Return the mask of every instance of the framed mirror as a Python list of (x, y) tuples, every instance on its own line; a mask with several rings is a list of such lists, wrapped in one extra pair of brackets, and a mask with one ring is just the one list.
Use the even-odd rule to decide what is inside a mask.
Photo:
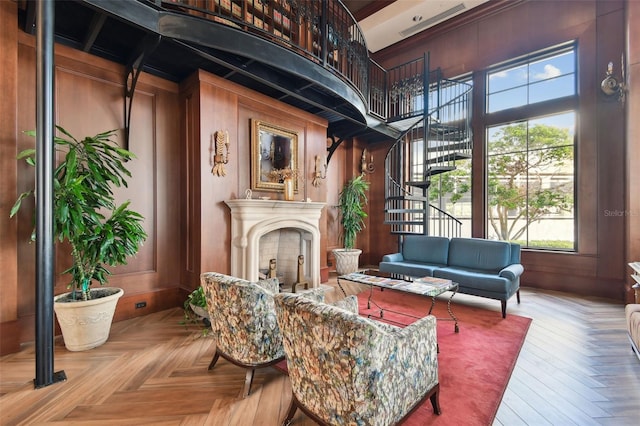
[(298, 163), (297, 159), (298, 145), (298, 136), (296, 132), (252, 118), (251, 123), (251, 181), (253, 190), (282, 191), (284, 187), (283, 180), (284, 175), (293, 175), (294, 192), (298, 192)]

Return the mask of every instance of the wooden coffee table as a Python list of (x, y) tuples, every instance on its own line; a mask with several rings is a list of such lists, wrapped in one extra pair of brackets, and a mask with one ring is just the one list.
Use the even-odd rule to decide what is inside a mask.
[(448, 291), (452, 293), (447, 302), (447, 308), (450, 318), (438, 318), (438, 320), (449, 320), (454, 321), (454, 329), (455, 333), (459, 333), (459, 328), (458, 321), (451, 308), (451, 301), (455, 295), (459, 288), (458, 284), (449, 280), (444, 280), (430, 277), (420, 278), (398, 276), (380, 271), (375, 269), (365, 269), (350, 274), (342, 275), (337, 278), (337, 282), (340, 289), (346, 297), (346, 293), (340, 281), (344, 280), (369, 285), (369, 294), (366, 308), (370, 309), (373, 304), (378, 310), (380, 318), (384, 318), (384, 312), (387, 311), (414, 318), (420, 318), (404, 312), (400, 312), (381, 307), (373, 299), (373, 288), (378, 287), (382, 290), (387, 289), (420, 295), (431, 298), (431, 304), (426, 315), (431, 314), (436, 302), (436, 297)]

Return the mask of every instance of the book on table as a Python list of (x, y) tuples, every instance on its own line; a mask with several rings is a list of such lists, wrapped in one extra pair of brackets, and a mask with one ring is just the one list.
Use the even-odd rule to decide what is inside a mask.
[(452, 284), (452, 280), (448, 279), (429, 276), (424, 276), (426, 277), (421, 277), (414, 280), (414, 282), (417, 282), (431, 285), (438, 288), (449, 288)]
[(438, 294), (447, 290), (451, 287), (452, 281), (448, 279), (429, 277), (420, 277), (422, 278), (417, 278), (412, 282), (407, 282), (397, 287), (403, 290), (420, 294)]

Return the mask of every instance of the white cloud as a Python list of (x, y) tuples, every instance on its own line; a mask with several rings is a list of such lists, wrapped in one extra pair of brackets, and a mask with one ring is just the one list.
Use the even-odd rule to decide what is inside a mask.
[(506, 70), (490, 74), (490, 79), (499, 78), (504, 78), (508, 77), (508, 71)]
[(544, 67), (544, 72), (536, 74), (535, 77), (537, 79), (546, 79), (556, 77), (561, 75), (561, 70), (556, 67), (550, 64), (546, 64)]

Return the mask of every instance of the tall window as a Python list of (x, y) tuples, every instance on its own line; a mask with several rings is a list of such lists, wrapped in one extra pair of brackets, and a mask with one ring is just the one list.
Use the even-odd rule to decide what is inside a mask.
[(493, 68), (487, 72), (486, 113), (486, 128), (487, 226), (489, 238), (519, 242), (525, 247), (545, 249), (575, 250), (575, 139), (577, 94), (575, 45), (562, 48), (529, 57), (505, 66)]

